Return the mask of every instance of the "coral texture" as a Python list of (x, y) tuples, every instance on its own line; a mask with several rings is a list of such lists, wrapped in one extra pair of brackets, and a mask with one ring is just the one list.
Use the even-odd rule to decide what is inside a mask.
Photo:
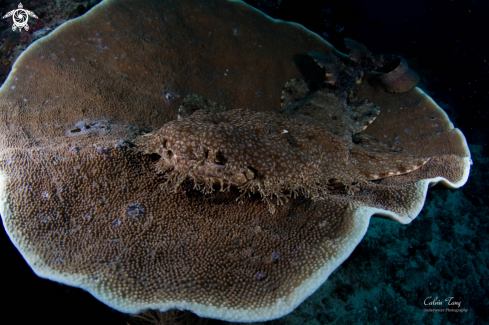
[[(148, 310), (188, 309), (201, 316), (245, 322), (273, 319), (287, 314), (313, 293), (352, 252), (365, 234), (372, 214), (386, 217), (409, 224), (422, 209), (428, 186), (439, 183), (458, 188), (467, 181), (471, 159), (463, 134), (453, 126), (442, 109), (417, 87), (393, 94), (375, 84), (381, 74), (365, 70), (371, 57), (358, 43), (351, 43), (352, 60), (301, 26), (273, 20), (241, 2), (218, 0), (155, 1), (105, 0), (82, 17), (69, 22), (33, 44), (19, 57), (0, 91), (0, 211), (7, 234), (37, 275), (84, 289), (108, 305), (128, 314)], [(311, 155), (318, 151), (320, 172), (346, 183), (362, 180), (351, 192), (340, 187), (319, 197), (292, 196), (272, 214), (258, 193), (239, 199), (242, 193), (232, 185), (229, 191), (205, 193), (194, 189), (196, 181), (176, 179), (181, 191), (168, 191), (167, 172), (158, 175), (169, 166), (184, 175), (190, 166), (196, 178), (209, 176), (198, 169), (204, 156), (219, 174), (219, 164), (233, 162), (236, 169), (230, 176), (222, 174), (210, 176), (242, 187), (244, 179), (266, 181), (282, 174), (292, 185), (298, 180), (296, 167), (307, 168), (310, 157), (300, 157), (301, 152)], [(155, 154), (144, 154), (134, 146), (145, 132), (161, 137)], [(313, 51), (336, 54), (326, 56), (334, 65), (320, 61), (325, 73), (307, 53)], [(220, 135), (228, 139), (219, 145), (216, 137), (199, 133), (198, 126), (217, 132), (219, 125)], [(261, 145), (252, 151), (234, 149), (254, 142)], [(402, 167), (414, 171), (389, 177), (388, 172), (399, 172)], [(273, 167), (264, 159), (268, 154), (277, 161)], [(402, 162), (393, 168), (391, 158), (402, 157)], [(359, 168), (346, 169), (356, 158)], [(294, 151), (291, 139), (303, 147)], [(286, 151), (293, 159), (278, 158)], [(180, 157), (184, 157), (182, 167), (174, 161)], [(297, 186), (300, 195), (309, 186)], [(374, 160), (386, 162), (383, 170)], [(287, 195), (288, 188), (273, 191)], [(266, 138), (276, 142), (267, 148)], [(332, 147), (336, 156), (326, 157)], [(342, 165), (334, 169), (325, 162)], [(260, 194), (268, 195), (266, 185)], [(183, 136), (194, 140), (183, 143)], [(269, 153), (254, 155), (270, 148)]]

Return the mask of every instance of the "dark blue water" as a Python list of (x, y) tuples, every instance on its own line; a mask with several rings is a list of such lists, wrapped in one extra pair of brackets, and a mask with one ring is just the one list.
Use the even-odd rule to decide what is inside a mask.
[[(421, 77), (421, 87), (445, 110), (456, 127), (461, 129), (473, 151), (474, 166), (467, 185), (459, 190), (441, 191), (429, 191), (427, 206), (411, 226), (391, 225), (383, 221), (375, 222), (371, 231), (348, 260), (336, 271), (322, 289), (290, 316), (271, 322), (275, 324), (352, 324), (348, 314), (359, 322), (367, 324), (412, 324), (421, 319), (428, 324), (489, 324), (489, 289), (488, 282), (489, 254), (488, 196), (484, 193), (489, 176), (489, 161), (487, 151), (489, 128), (489, 60), (488, 31), (489, 1), (437, 0), (399, 0), (395, 1), (381, 0), (281, 1), (247, 1), (274, 17), (300, 23), (322, 36), (340, 50), (347, 52), (342, 41), (346, 37), (362, 42), (375, 54), (397, 54), (403, 56)], [(2, 286), (18, 288), (2, 298), (9, 301), (8, 306), (17, 306), (11, 310), (2, 309), (5, 324), (8, 317), (15, 316), (17, 325), (48, 321), (52, 324), (135, 324), (137, 323), (103, 305), (86, 292), (38, 278), (30, 269), (1, 228), (0, 238)], [(464, 314), (430, 315), (423, 311), (423, 303), (428, 296), (439, 296), (440, 300), (452, 295), (470, 311)], [(35, 10), (36, 1), (30, 1), (31, 8)], [(392, 255), (388, 249), (396, 250)], [(212, 320), (209, 324), (220, 323)]]

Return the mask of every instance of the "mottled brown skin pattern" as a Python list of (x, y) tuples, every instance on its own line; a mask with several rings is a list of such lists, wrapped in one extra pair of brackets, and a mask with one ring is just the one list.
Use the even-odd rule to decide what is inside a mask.
[(272, 213), (275, 209), (270, 198), (277, 197), (277, 204), (283, 204), (287, 197), (301, 195), (308, 197), (323, 198), (328, 192), (328, 188), (339, 183), (346, 187), (348, 193), (351, 186), (369, 180), (407, 173), (418, 168), (426, 163), (427, 159), (384, 150), (379, 152), (368, 146), (357, 145), (328, 131), (326, 127), (319, 127), (305, 116), (296, 115), (292, 118), (284, 114), (259, 112), (243, 109), (214, 113), (208, 110), (205, 99), (201, 99), (203, 109), (198, 110), (189, 117), (167, 123), (158, 132), (144, 136), (137, 141), (141, 151), (147, 154), (155, 153), (161, 156), (157, 166), (157, 172), (173, 171), (167, 176), (172, 189), (176, 190), (187, 177), (193, 178), (196, 188), (206, 193), (212, 192), (214, 183), (220, 182), (222, 190), (232, 185), (242, 190), (244, 194), (258, 192), (269, 205)]
[(335, 135), (323, 129), (310, 125), (295, 124), (288, 116), (270, 113), (257, 113), (250, 110), (239, 109), (216, 114), (201, 109), (189, 117), (180, 121), (169, 122), (150, 139), (150, 135), (145, 137), (151, 142), (148, 146), (157, 148), (156, 152), (162, 157), (158, 163), (159, 172), (173, 169), (173, 186), (178, 186), (187, 177), (192, 177), (197, 184), (202, 183), (204, 192), (210, 191), (215, 180), (221, 181), (221, 189), (230, 185), (237, 186), (252, 192), (258, 191), (268, 203), (269, 196), (276, 196), (281, 204), (285, 191), (309, 196), (322, 196), (329, 179), (335, 178), (347, 184), (362, 178), (354, 168), (349, 168), (348, 147)]
[[(380, 112), (379, 108), (367, 101), (356, 99), (355, 92), (362, 82), (364, 73), (393, 60), (387, 56), (372, 56), (365, 46), (348, 38), (346, 43), (351, 52), (350, 62), (345, 62), (331, 53), (313, 52), (309, 54), (326, 73), (325, 85), (317, 91), (311, 91), (305, 81), (294, 79), (285, 84), (282, 95), (282, 114), (258, 112), (242, 109), (226, 111), (226, 107), (192, 94), (186, 98), (179, 110), (179, 120), (166, 123), (157, 133), (146, 135), (138, 140), (140, 151), (149, 154), (159, 154), (161, 158), (157, 165), (157, 172), (173, 171), (166, 177), (175, 191), (187, 177), (193, 178), (196, 188), (206, 193), (212, 192), (214, 183), (219, 182), (222, 190), (236, 185), (244, 194), (259, 192), (274, 213), (274, 207), (270, 198), (276, 196), (278, 204), (283, 204), (287, 197), (301, 195), (323, 199), (330, 188), (346, 187), (348, 194), (351, 187), (363, 182), (411, 172), (425, 164), (430, 159), (406, 154), (401, 150), (386, 145), (374, 138), (368, 138), (360, 135)], [(358, 145), (352, 142), (354, 136), (357, 140)]]
[[(87, 290), (103, 302), (122, 312), (135, 313), (150, 308), (165, 310), (172, 308), (189, 309), (203, 316), (234, 321), (266, 320), (287, 314), (315, 290), (349, 256), (364, 234), (371, 215), (385, 210), (393, 219), (406, 223), (415, 218), (425, 199), (425, 180), (440, 177), (460, 185), (467, 174), (468, 149), (463, 134), (453, 126), (440, 108), (417, 88), (398, 94), (389, 93), (370, 82), (379, 75), (367, 71), (345, 107), (331, 84), (315, 94), (303, 83), (295, 83), (285, 101), (293, 106), (280, 107), (280, 92), (287, 80), (304, 78), (294, 59), (311, 51), (337, 51), (318, 37), (296, 26), (271, 20), (241, 3), (215, 0), (107, 0), (78, 20), (68, 22), (24, 52), (0, 91), (0, 201), (3, 226), (14, 244), (37, 275)], [(229, 191), (206, 193), (193, 189), (196, 183), (190, 178), (180, 183), (181, 191), (169, 191), (167, 176), (171, 171), (160, 174), (162, 153), (146, 155), (132, 144), (143, 132), (155, 133), (182, 113), (182, 124), (202, 106), (179, 112), (184, 97), (197, 93), (230, 109), (251, 108), (250, 119), (260, 112), (284, 112), (292, 124), (324, 129), (339, 137), (353, 160), (355, 148), (383, 154), (391, 153), (431, 158), (428, 163), (407, 174), (362, 182), (351, 194), (336, 188), (321, 198), (290, 197), (285, 205), (275, 205), (274, 215), (258, 193), (241, 198), (238, 186), (231, 186)], [(195, 145), (187, 167), (202, 160), (202, 151)], [(322, 105), (324, 97), (343, 105), (324, 112)], [(256, 164), (256, 148), (245, 158)], [(12, 275), (8, 266), (0, 271), (4, 279)], [(365, 59), (362, 48), (357, 46), (355, 58)], [(378, 165), (356, 170), (375, 172)], [(247, 128), (245, 133), (255, 134), (260, 128)], [(224, 112), (211, 110), (220, 120)], [(309, 290), (301, 291), (309, 280)], [(296, 299), (290, 305), (281, 302)], [(337, 123), (327, 122), (335, 116)]]

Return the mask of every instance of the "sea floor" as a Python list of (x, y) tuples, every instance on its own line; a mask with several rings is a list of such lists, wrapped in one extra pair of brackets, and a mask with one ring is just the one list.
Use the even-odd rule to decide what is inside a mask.
[(419, 216), (409, 225), (405, 226), (386, 219), (373, 218), (366, 236), (352, 254), (330, 277), (323, 286), (292, 313), (280, 319), (265, 323), (279, 325), (307, 324), (311, 325), (332, 324), (486, 324), (489, 320), (489, 285), (489, 242), (488, 197), (482, 192), (488, 179), (489, 158), (482, 155), (482, 146), (470, 146), (474, 162), (470, 179), (465, 186), (457, 190), (430, 189), (425, 206)]
[[(348, 259), (334, 272), (323, 286), (290, 314), (277, 320), (257, 324), (287, 325), (358, 324), (489, 324), (489, 197), (485, 192), (489, 178), (489, 160), (486, 146), (481, 139), (487, 138), (487, 130), (470, 130), (471, 134), (481, 134), (468, 139), (473, 162), (470, 178), (464, 187), (454, 190), (434, 188), (429, 190), (425, 205), (419, 216), (409, 225), (402, 225), (386, 219), (373, 218), (366, 236)], [(100, 1), (53, 1), (33, 0), (23, 2), (25, 8), (34, 8), (43, 21), (36, 24), (29, 33), (12, 33), (8, 20), (0, 20), (0, 85), (5, 80), (14, 61), (29, 44), (53, 30), (64, 22), (82, 14)], [(138, 320), (103, 307), (86, 307), (84, 302), (94, 300), (94, 306), (101, 303), (80, 290), (38, 279), (32, 274), (25, 273), (26, 285), (38, 285), (50, 295), (55, 293), (62, 296), (53, 302), (66, 300), (62, 306), (74, 311), (79, 304), (83, 311), (70, 322), (93, 320), (94, 325), (103, 319), (105, 324), (142, 324)], [(43, 297), (34, 287), (28, 297), (19, 292), (11, 299), (19, 299), (28, 312), (31, 297)], [(26, 268), (20, 257), (8, 264), (14, 280), (19, 275), (18, 268)], [(16, 7), (18, 1), (1, 1), (0, 12), (4, 13)], [(44, 319), (45, 314), (32, 315), (27, 312), (19, 315), (21, 320)], [(273, 12), (280, 5), (280, 1), (261, 1)], [(70, 320), (53, 315), (50, 324), (64, 324)], [(209, 320), (207, 324), (223, 324), (224, 322)], [(50, 305), (40, 299), (39, 306)], [(13, 252), (14, 248), (5, 244), (5, 248)], [(456, 126), (455, 114), (449, 113)], [(487, 111), (487, 102), (480, 106)], [(450, 112), (450, 105), (441, 105)], [(2, 238), (2, 243), (8, 243), (8, 239)], [(19, 290), (28, 290), (22, 284)]]

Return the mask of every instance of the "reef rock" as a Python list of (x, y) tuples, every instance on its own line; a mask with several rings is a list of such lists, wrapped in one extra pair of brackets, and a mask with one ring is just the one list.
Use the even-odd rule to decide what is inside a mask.
[(416, 86), (416, 77), (401, 59), (391, 57), (398, 65), (391, 75), (370, 72), (391, 59), (371, 55), (362, 44), (347, 40), (351, 56), (342, 55), (316, 35), (295, 24), (276, 21), (241, 2), (220, 0), (106, 0), (78, 19), (69, 22), (33, 44), (20, 56), (0, 91), (0, 211), (7, 234), (34, 271), (42, 277), (84, 289), (109, 306), (127, 314), (151, 310), (186, 309), (204, 317), (245, 322), (268, 320), (286, 315), (312, 294), (353, 251), (365, 234), (372, 215), (383, 216), (408, 224), (421, 212), (428, 186), (439, 183), (456, 189), (467, 181), (471, 159), (463, 134), (453, 127), (444, 111)]

